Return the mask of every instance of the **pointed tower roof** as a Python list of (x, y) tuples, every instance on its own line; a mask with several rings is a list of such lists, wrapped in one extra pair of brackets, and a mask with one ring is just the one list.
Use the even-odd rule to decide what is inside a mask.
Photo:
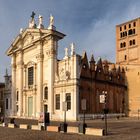
[(97, 66), (101, 66), (102, 68), (102, 59), (100, 57), (97, 63)]
[(97, 63), (97, 66), (96, 71), (100, 72), (103, 71), (102, 60), (100, 57)]
[(95, 62), (93, 54), (91, 56), (90, 63), (92, 62), (96, 63)]
[(85, 50), (82, 55), (82, 59), (87, 58), (87, 55)]
[(8, 76), (8, 69), (6, 67), (5, 73), (5, 77)]
[(84, 51), (82, 56), (81, 63), (81, 71), (80, 75), (84, 77), (90, 77), (90, 73), (88, 60), (86, 52)]
[(91, 58), (89, 62), (90, 64), (90, 68), (91, 72), (95, 71), (95, 62), (93, 54), (92, 53)]

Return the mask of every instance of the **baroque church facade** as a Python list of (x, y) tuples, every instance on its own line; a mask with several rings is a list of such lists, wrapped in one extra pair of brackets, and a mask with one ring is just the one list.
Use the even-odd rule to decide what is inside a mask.
[(58, 31), (54, 25), (54, 20), (53, 16), (50, 16), (50, 22), (48, 28), (45, 28), (43, 24), (43, 20), (42, 16), (39, 16), (39, 22), (37, 26), (34, 19), (34, 13), (32, 13), (31, 19), (29, 22), (29, 27), (24, 30), (20, 30), (20, 34), (15, 38), (10, 47), (7, 51), (7, 55), (11, 57), (12, 75), (12, 92), (11, 96), (12, 102), (12, 107), (11, 116), (23, 117), (30, 118), (38, 118), (41, 112), (49, 112), (51, 120), (62, 120), (64, 117), (64, 113), (62, 104), (66, 101), (67, 103), (67, 120), (77, 120), (83, 112), (81, 108), (81, 103), (83, 99), (86, 99), (86, 115), (93, 116), (93, 114), (101, 114), (105, 104), (100, 103), (100, 95), (107, 93), (107, 107), (111, 113), (125, 113), (126, 92), (125, 79), (125, 73), (124, 69), (111, 63), (107, 61), (102, 61), (101, 59), (96, 63), (94, 59), (93, 54), (89, 62), (85, 51), (82, 56), (75, 53), (75, 45), (72, 43), (70, 46), (70, 53), (68, 48), (65, 48), (65, 55), (62, 60), (58, 60), (59, 41), (65, 37), (65, 34)]

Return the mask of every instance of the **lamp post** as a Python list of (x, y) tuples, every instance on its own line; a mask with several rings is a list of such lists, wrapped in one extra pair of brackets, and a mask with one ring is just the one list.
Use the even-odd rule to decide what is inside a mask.
[(64, 112), (64, 122), (60, 124), (60, 131), (67, 132), (67, 128), (66, 117), (66, 111), (68, 110), (67, 106), (67, 102), (65, 100), (62, 105), (63, 105), (62, 108)]
[(107, 135), (107, 115), (108, 111), (106, 102), (107, 98), (107, 91), (104, 91), (102, 92), (104, 96), (104, 113), (105, 127), (105, 135)]
[(85, 118), (86, 104), (86, 99), (82, 99), (81, 102), (81, 109), (83, 112), (83, 123), (80, 123), (79, 126), (79, 133), (85, 134), (86, 129), (87, 125), (85, 122)]

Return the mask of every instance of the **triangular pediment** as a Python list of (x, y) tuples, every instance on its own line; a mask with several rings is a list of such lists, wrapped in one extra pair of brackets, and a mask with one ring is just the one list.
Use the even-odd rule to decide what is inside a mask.
[(28, 28), (24, 30), (23, 29), (22, 33), (21, 33), (15, 38), (10, 47), (6, 52), (6, 53), (8, 56), (11, 55), (19, 50), (28, 48), (28, 47), (32, 46), (41, 39), (43, 39), (51, 35), (52, 35), (58, 40), (62, 39), (65, 35), (64, 34), (57, 31), (46, 29), (42, 29), (34, 28), (36, 29)]
[(17, 51), (22, 48), (23, 50), (23, 48), (29, 46), (30, 44), (31, 46), (33, 42), (39, 40), (41, 35), (42, 37), (47, 34), (47, 30), (42, 31), (38, 29), (26, 29), (16, 37), (12, 43), (10, 47), (7, 51), (7, 53), (6, 51), (7, 55), (11, 55), (12, 53)]

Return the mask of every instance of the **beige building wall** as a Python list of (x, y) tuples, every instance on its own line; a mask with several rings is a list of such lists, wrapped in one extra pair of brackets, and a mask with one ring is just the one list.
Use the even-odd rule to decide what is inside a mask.
[(136, 63), (140, 61), (140, 29), (139, 31), (140, 25), (140, 19), (138, 18), (116, 26), (116, 53), (117, 51), (116, 56), (116, 63), (126, 64), (131, 63)]
[[(116, 63), (119, 65), (124, 67), (126, 71), (127, 90), (127, 96), (126, 111), (128, 112), (129, 116), (138, 116), (138, 111), (140, 108), (140, 67), (140, 18), (138, 18), (121, 24), (116, 26)], [(125, 45), (123, 44), (124, 42), (125, 44)]]
[(138, 110), (140, 110), (140, 65), (126, 65), (126, 77), (128, 89), (127, 88), (128, 92), (128, 110), (129, 116), (138, 116)]

